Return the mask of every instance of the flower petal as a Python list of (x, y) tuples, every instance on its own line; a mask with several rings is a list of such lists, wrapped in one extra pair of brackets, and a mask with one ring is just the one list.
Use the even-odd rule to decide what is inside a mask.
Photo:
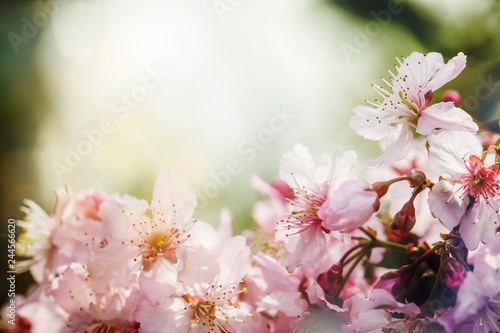
[[(182, 165), (170, 165), (163, 168), (156, 179), (151, 202), (151, 208), (152, 208), (167, 215), (167, 213), (173, 216), (175, 215), (175, 219), (182, 221), (188, 220), (192, 217), (196, 203), (195, 193), (188, 187), (189, 180), (186, 168)], [(164, 219), (168, 220), (172, 219), (166, 216)]]
[(461, 51), (458, 55), (449, 60), (447, 64), (443, 66), (434, 74), (432, 78), (429, 82), (429, 88), (433, 91), (435, 91), (458, 76), (462, 72), (466, 65), (466, 57)]
[(349, 126), (357, 133), (366, 139), (373, 140), (380, 140), (385, 138), (389, 133), (391, 126), (390, 122), (384, 120), (391, 116), (379, 108), (375, 109), (364, 105), (359, 105), (353, 110), (355, 114), (349, 121)]
[(471, 251), (476, 249), (480, 239), (484, 244), (490, 236), (495, 234), (499, 224), (500, 218), (497, 212), (484, 201), (479, 201), (462, 217), (460, 228), (460, 234), (466, 247)]
[(438, 174), (447, 179), (454, 180), (458, 180), (464, 174), (468, 172), (463, 160), (472, 154), (480, 157), (483, 151), (482, 144), (476, 136), (470, 133), (461, 131), (441, 131), (428, 137), (429, 151), (429, 161), (432, 167)]
[(409, 151), (411, 150), (411, 146), (413, 141), (413, 135), (409, 129), (406, 123), (397, 125), (396, 127), (391, 127), (391, 131), (386, 140), (384, 153), (369, 165), (370, 168), (379, 166), (383, 162), (395, 162), (403, 159), (407, 156)]
[(473, 133), (477, 133), (478, 129), (478, 125), (473, 120), (469, 114), (463, 110), (455, 107), (453, 102), (441, 102), (424, 109), (420, 113), (420, 118), (419, 118), (416, 131), (420, 134), (425, 135), (430, 135), (436, 128), (440, 128), (448, 130), (460, 130)]
[(435, 217), (439, 219), (446, 228), (451, 231), (459, 224), (467, 206), (469, 200), (463, 201), (456, 193), (456, 188), (452, 187), (447, 181), (442, 180), (435, 184), (429, 194), (428, 201), (430, 210)]

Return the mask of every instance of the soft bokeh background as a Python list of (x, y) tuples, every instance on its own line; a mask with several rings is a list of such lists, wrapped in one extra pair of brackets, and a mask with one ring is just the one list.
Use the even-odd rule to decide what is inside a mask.
[[(250, 175), (258, 174), (268, 181), (277, 177), (279, 157), (299, 141), (307, 145), (317, 157), (341, 146), (358, 151), (360, 169), (380, 152), (378, 144), (365, 141), (348, 128), (347, 123), (355, 106), (377, 96), (370, 83), (381, 83), (380, 76), (389, 77), (385, 69), (394, 66), (394, 55), (409, 55), (413, 50), (442, 52), (446, 61), (462, 50), (468, 57), (468, 65), (462, 75), (446, 87), (460, 90), (463, 98), (462, 107), (492, 128), (498, 127), (500, 87), (500, 2), (493, 0), (408, 0), (404, 1), (368, 0), (142, 0), (54, 0), (37, 2), (5, 1), (0, 3), (0, 44), (1, 178), (1, 242), (4, 249), (8, 218), (22, 218), (19, 208), (24, 198), (31, 198), (50, 213), (55, 201), (54, 190), (67, 184), (74, 190), (91, 188), (106, 193), (129, 193), (145, 199), (150, 199), (155, 178), (161, 167), (169, 163), (182, 163), (189, 169), (192, 186), (200, 197), (197, 217), (217, 226), (221, 208), (228, 207), (234, 214), (237, 232), (252, 226), (250, 215), (252, 205), (259, 197), (249, 184)], [(21, 292), (28, 276), (23, 275), (18, 279)], [(278, 121), (277, 114), (291, 116)]]

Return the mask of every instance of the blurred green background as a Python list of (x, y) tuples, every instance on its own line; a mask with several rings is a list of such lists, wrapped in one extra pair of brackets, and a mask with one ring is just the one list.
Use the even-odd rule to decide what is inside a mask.
[[(389, 77), (385, 69), (393, 66), (395, 54), (408, 56), (413, 51), (442, 53), (446, 61), (461, 51), (469, 57), (463, 73), (445, 88), (458, 90), (462, 95), (462, 107), (491, 130), (498, 130), (500, 103), (500, 1), (408, 0), (404, 1), (350, 0), (317, 1), (309, 0), (240, 0), (110, 1), (85, 0), (73, 1), (1, 1), (0, 6), (0, 44), (1, 178), (1, 251), (6, 254), (7, 220), (23, 218), (19, 208), (24, 198), (30, 198), (50, 213), (55, 202), (54, 189), (68, 184), (75, 191), (89, 188), (108, 193), (128, 193), (146, 199), (150, 198), (156, 175), (162, 166), (169, 163), (184, 163), (189, 170), (192, 185), (199, 197), (198, 218), (218, 226), (220, 209), (227, 206), (234, 214), (236, 233), (253, 226), (250, 216), (252, 205), (260, 197), (249, 185), (249, 177), (255, 173), (270, 181), (277, 176), (280, 156), (298, 142), (308, 145), (316, 157), (341, 145), (358, 152), (360, 169), (380, 152), (377, 143), (364, 141), (348, 128), (347, 123), (355, 106), (376, 97), (370, 83), (381, 83), (379, 76)], [(30, 280), (27, 273), (17, 279), (19, 293), (23, 292)], [(270, 125), (277, 116), (283, 123), (279, 131), (269, 132)], [(69, 156), (80, 148), (87, 153), (75, 159)], [(228, 164), (237, 165), (237, 172), (229, 175)], [(5, 254), (0, 269), (7, 272)], [(7, 282), (2, 278), (2, 291)]]

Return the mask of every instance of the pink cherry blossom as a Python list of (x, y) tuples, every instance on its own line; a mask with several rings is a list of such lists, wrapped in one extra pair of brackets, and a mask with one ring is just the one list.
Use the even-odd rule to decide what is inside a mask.
[(243, 237), (237, 236), (224, 242), (220, 247), (209, 250), (202, 246), (196, 251), (186, 248), (179, 249), (179, 256), (185, 264), (178, 276), (181, 285), (167, 302), (156, 305), (147, 300), (140, 305), (135, 314), (136, 320), (141, 323), (140, 332), (205, 332), (209, 331), (232, 332), (253, 332), (258, 330), (259, 321), (254, 315), (251, 307), (240, 299), (240, 295), (246, 293), (247, 289), (241, 286), (250, 267), (250, 251)]
[(425, 55), (414, 51), (409, 57), (400, 59), (396, 57), (397, 76), (391, 72), (390, 82), (384, 80), (391, 92), (378, 85), (372, 85), (382, 98), (371, 103), (374, 108), (362, 105), (353, 109), (356, 115), (352, 117), (349, 123), (352, 129), (367, 139), (374, 140), (386, 139), (385, 153), (371, 165), (377, 165), (384, 161), (396, 161), (405, 157), (408, 152), (413, 136), (410, 131), (409, 126), (414, 127), (419, 134), (428, 135), (436, 128), (441, 128), (453, 130), (462, 130), (477, 133), (478, 127), (466, 112), (454, 106), (453, 102), (442, 102), (429, 106), (434, 91), (458, 76), (465, 66), (466, 58), (464, 54), (460, 53), (445, 64), (440, 53), (429, 53)]
[[(290, 187), (294, 193), (293, 199), (288, 199), (290, 203), (290, 214), (278, 220), (276, 228), (276, 238), (285, 242), (286, 249), (292, 254), (287, 263), (287, 268), (290, 272), (300, 265), (318, 267), (324, 254), (326, 239), (323, 224), (323, 219), (319, 217), (318, 212), (330, 194), (337, 190), (343, 182), (354, 178), (354, 166), (356, 159), (356, 154), (352, 151), (344, 151), (340, 149), (333, 154), (325, 156), (326, 164), (316, 166), (307, 148), (299, 144), (294, 147), (292, 151), (284, 154), (280, 162), (280, 176)], [(340, 231), (333, 231), (327, 237), (334, 235), (339, 238), (345, 237)]]
[(444, 179), (439, 181), (433, 188), (429, 196), (429, 206), (431, 211), (450, 231), (459, 226), (460, 234), (467, 248), (471, 250), (477, 248), (479, 241), (485, 242), (488, 237), (496, 233), (500, 219), (499, 213), (500, 188), (499, 169), (496, 159), (496, 151), (493, 149), (483, 153), (481, 142), (473, 134), (455, 131), (443, 131), (429, 136), (429, 157), (431, 165)]
[[(131, 197), (110, 197), (107, 202), (101, 204), (102, 216), (106, 228), (107, 244), (96, 251), (89, 264), (91, 274), (99, 275), (95, 279), (95, 288), (101, 292), (109, 285), (118, 286), (125, 286), (134, 281), (139, 273), (139, 280), (142, 290), (153, 303), (161, 303), (166, 301), (168, 296), (177, 289), (177, 273), (182, 267), (183, 263), (178, 260), (176, 251), (180, 247), (197, 248), (201, 243), (210, 248), (218, 243), (219, 236), (212, 226), (192, 218), (196, 200), (193, 192), (188, 185), (188, 178), (186, 169), (180, 165), (172, 165), (164, 168), (160, 173), (155, 184), (151, 204)], [(159, 288), (163, 292), (156, 292)]]
[(19, 238), (16, 248), (18, 254), (29, 259), (18, 261), (17, 267), (21, 272), (29, 269), (36, 281), (41, 282), (62, 265), (66, 265), (76, 261), (86, 264), (89, 254), (85, 245), (90, 238), (99, 234), (102, 227), (99, 215), (99, 205), (106, 200), (106, 196), (100, 193), (91, 191), (81, 191), (75, 194), (71, 194), (68, 188), (56, 190), (56, 206), (53, 214), (49, 216), (35, 203), (29, 200), (25, 201), (25, 206), (20, 209), (26, 214), (25, 221), (18, 221), (18, 225), (24, 231)]
[(137, 284), (132, 284), (123, 288), (110, 288), (103, 293), (99, 293), (93, 288), (91, 280), (92, 278), (88, 271), (80, 265), (76, 264), (72, 264), (57, 277), (51, 280), (51, 289), (50, 293), (53, 298), (55, 303), (64, 311), (67, 316), (67, 327), (72, 331), (87, 331), (92, 332), (96, 331), (133, 333), (137, 330), (138, 325), (133, 318), (133, 313), (141, 299)]

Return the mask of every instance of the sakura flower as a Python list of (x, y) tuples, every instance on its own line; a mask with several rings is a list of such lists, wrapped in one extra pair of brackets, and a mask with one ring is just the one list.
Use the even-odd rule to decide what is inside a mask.
[(344, 326), (344, 332), (356, 333), (379, 332), (406, 332), (431, 333), (444, 332), (443, 327), (433, 319), (425, 318), (421, 316), (419, 307), (413, 303), (398, 303), (388, 291), (381, 289), (374, 289), (368, 300), (356, 295), (347, 300), (344, 305), (348, 311), (349, 323)]
[[(159, 303), (165, 302), (169, 294), (177, 289), (177, 271), (182, 268), (182, 263), (178, 260), (176, 251), (180, 247), (196, 248), (201, 244), (210, 247), (217, 243), (218, 235), (210, 225), (192, 218), (196, 201), (194, 193), (188, 186), (188, 178), (186, 169), (180, 165), (172, 165), (164, 168), (160, 173), (155, 184), (151, 204), (129, 197), (112, 197), (107, 202), (102, 204), (102, 216), (106, 226), (107, 240), (107, 245), (96, 251), (89, 264), (89, 270), (95, 277), (96, 289), (101, 292), (110, 285), (117, 286), (125, 286), (136, 279), (138, 274), (142, 290), (153, 302)], [(157, 293), (158, 288), (163, 293)]]
[(500, 186), (498, 157), (494, 148), (483, 153), (481, 142), (472, 134), (456, 131), (443, 131), (429, 136), (429, 157), (431, 165), (444, 179), (439, 181), (431, 190), (428, 202), (431, 211), (450, 231), (459, 226), (460, 235), (469, 251), (477, 248), (479, 241), (486, 242), (487, 238), (496, 233), (500, 219), (499, 212)]
[[(283, 155), (280, 164), (280, 176), (294, 192), (294, 196), (285, 197), (290, 204), (291, 213), (285, 218), (281, 218), (277, 223), (276, 230), (276, 241), (285, 241), (285, 247), (292, 255), (287, 262), (287, 269), (291, 272), (298, 266), (303, 265), (317, 268), (320, 264), (325, 249), (326, 237), (335, 237), (343, 240), (349, 238), (348, 233), (358, 227), (369, 218), (377, 207), (377, 197), (375, 192), (365, 193), (365, 184), (360, 188), (358, 182), (343, 183), (354, 179), (354, 166), (356, 159), (356, 154), (352, 151), (337, 150), (334, 154), (324, 156), (327, 164), (316, 166), (306, 147), (299, 144), (294, 147), (292, 151)], [(345, 191), (349, 191), (353, 195), (348, 197), (357, 199), (347, 205)]]
[(432, 52), (425, 55), (414, 51), (409, 57), (400, 59), (396, 57), (399, 64), (395, 64), (397, 76), (389, 70), (391, 82), (383, 80), (390, 88), (391, 92), (380, 86), (372, 85), (381, 96), (382, 100), (375, 99), (375, 103), (370, 103), (373, 107), (361, 105), (354, 109), (355, 114), (349, 122), (350, 127), (365, 138), (372, 140), (379, 140), (386, 139), (385, 153), (371, 164), (375, 166), (384, 161), (396, 161), (405, 157), (408, 152), (413, 136), (410, 130), (410, 126), (415, 128), (417, 133), (428, 136), (435, 128), (441, 128), (449, 130), (462, 130), (477, 133), (478, 127), (466, 112), (454, 106), (453, 102), (442, 102), (429, 106), (434, 91), (458, 76), (465, 66), (466, 58), (464, 54), (460, 53), (445, 64), (441, 54)]
[(273, 258), (263, 253), (258, 253), (253, 256), (254, 264), (250, 270), (247, 279), (246, 285), (252, 292), (244, 295), (245, 301), (249, 302), (256, 307), (259, 313), (263, 313), (267, 324), (272, 332), (289, 332), (293, 330), (303, 318), (302, 314), (307, 310), (307, 303), (303, 298), (300, 290), (302, 277), (297, 275), (297, 269), (291, 274)]
[(458, 291), (456, 307), (439, 318), (439, 322), (446, 328), (446, 332), (451, 333), (461, 333), (470, 332), (474, 333), (485, 332), (500, 332), (500, 286), (498, 282), (500, 281), (500, 235), (497, 234), (489, 239), (487, 245), (480, 247), (477, 251), (474, 262), (474, 271), (466, 274), (465, 280)]
[(244, 302), (240, 300), (240, 295), (247, 292), (247, 288), (241, 288), (240, 284), (244, 283), (244, 279), (250, 267), (250, 250), (241, 236), (237, 236), (223, 243), (220, 247), (210, 250), (202, 246), (196, 251), (185, 248), (179, 249), (179, 256), (185, 264), (183, 269), (179, 273), (178, 278), (182, 285), (164, 304), (156, 305), (147, 300), (141, 304), (135, 314), (136, 320), (141, 323), (140, 332), (148, 332), (253, 332), (258, 331), (255, 326), (254, 319), (255, 315), (251, 313), (251, 308)]
[(0, 324), (5, 333), (23, 333), (27, 332), (34, 333), (59, 332), (69, 332), (66, 325), (66, 314), (57, 305), (52, 298), (47, 292), (47, 284), (40, 285), (26, 298), (16, 295), (14, 303), (8, 302), (1, 310), (2, 321)]
[(24, 200), (25, 206), (20, 208), (26, 215), (25, 220), (17, 221), (17, 225), (24, 231), (19, 237), (16, 247), (17, 254), (28, 259), (17, 261), (17, 269), (21, 272), (25, 271), (29, 269), (34, 279), (40, 283), (58, 266), (58, 260), (54, 257), (58, 255), (57, 247), (54, 243), (54, 236), (62, 226), (75, 216), (70, 203), (73, 200), (69, 192), (68, 188), (64, 189), (60, 189), (56, 191), (56, 204), (54, 212), (51, 216), (47, 215), (44, 210), (31, 200)]
[(133, 313), (141, 300), (139, 290), (137, 283), (123, 288), (110, 288), (103, 293), (99, 293), (93, 288), (91, 280), (92, 278), (86, 269), (77, 264), (71, 264), (66, 270), (52, 280), (50, 293), (53, 298), (55, 303), (65, 312), (67, 319), (67, 326), (70, 331), (105, 332), (118, 332), (131, 333), (136, 331), (138, 326), (133, 317)]

